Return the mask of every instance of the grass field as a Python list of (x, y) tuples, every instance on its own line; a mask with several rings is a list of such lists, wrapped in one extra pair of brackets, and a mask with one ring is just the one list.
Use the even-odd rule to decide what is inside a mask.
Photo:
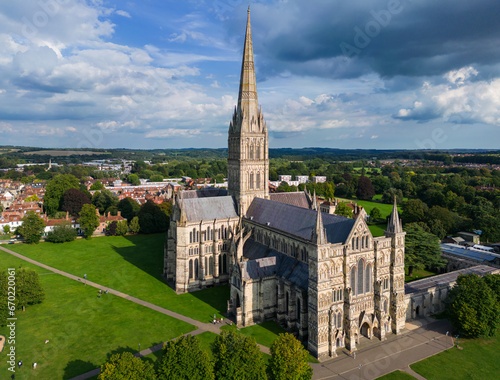
[(385, 224), (369, 224), (368, 227), (370, 231), (374, 237), (384, 236), (384, 232), (387, 228), (387, 225)]
[(498, 379), (500, 372), (500, 332), (497, 331), (496, 337), (491, 338), (465, 339), (459, 338), (459, 345), (462, 349), (453, 348), (411, 365), (412, 369), (424, 377), (429, 380), (450, 380), (473, 379), (481, 380), (488, 379)]
[(409, 282), (417, 280), (436, 275), (438, 273), (422, 269), (424, 270), (413, 270), (413, 275), (411, 278), (408, 274), (408, 268), (405, 268), (405, 282)]
[[(16, 379), (59, 379), (72, 377), (98, 367), (106, 360), (109, 354), (124, 351), (137, 352), (139, 342), (142, 348), (151, 346), (194, 330), (194, 326), (109, 294), (98, 299), (96, 289), (37, 267), (4, 252), (0, 251), (0, 269), (24, 267), (34, 269), (40, 273), (40, 279), (47, 298), (40, 304), (27, 307), (26, 312), (18, 311), (16, 315), (16, 361), (22, 360), (24, 364), (20, 370), (16, 369)], [(0, 356), (0, 379), (8, 379), (12, 375), (7, 370), (5, 350)], [(6, 335), (7, 327), (1, 327), (0, 334)], [(36, 371), (32, 370), (31, 366), (36, 360), (37, 364)], [(44, 343), (47, 338), (49, 343)]]
[(101, 237), (88, 240), (83, 239), (61, 244), (43, 243), (36, 245), (17, 244), (5, 246), (12, 250), (38, 261), (69, 273), (82, 277), (86, 273), (88, 280), (133, 296), (198, 320), (204, 322), (210, 322), (213, 318), (214, 313), (221, 317), (226, 310), (229, 297), (229, 288), (225, 286), (211, 288), (192, 293), (177, 295), (172, 288), (165, 283), (162, 279), (164, 234), (117, 237)]
[(414, 377), (407, 373), (402, 371), (397, 370), (381, 377), (380, 377), (375, 380), (410, 380), (415, 379)]

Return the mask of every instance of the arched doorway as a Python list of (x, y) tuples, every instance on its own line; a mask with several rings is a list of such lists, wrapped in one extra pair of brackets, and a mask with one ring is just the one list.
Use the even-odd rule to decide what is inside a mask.
[(360, 329), (361, 335), (362, 335), (368, 338), (371, 338), (371, 329), (368, 323), (366, 321), (361, 327), (361, 331)]
[(418, 318), (420, 315), (420, 306), (417, 306), (415, 310), (415, 318)]
[(241, 307), (240, 298), (238, 292), (236, 295), (236, 306), (237, 308)]

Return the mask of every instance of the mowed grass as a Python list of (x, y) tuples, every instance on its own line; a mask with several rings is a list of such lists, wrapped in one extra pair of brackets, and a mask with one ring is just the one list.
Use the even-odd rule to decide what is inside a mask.
[(374, 237), (384, 236), (384, 232), (387, 228), (387, 225), (385, 224), (369, 224), (368, 227), (370, 231)]
[[(194, 330), (194, 326), (115, 296), (108, 294), (98, 298), (96, 289), (28, 263), (0, 250), (0, 270), (22, 267), (36, 270), (40, 275), (40, 280), (47, 296), (41, 304), (28, 306), (24, 312), (17, 310), (16, 333), (16, 361), (22, 360), (24, 364), (20, 370), (16, 369), (16, 379), (67, 379), (97, 368), (106, 360), (109, 354), (124, 351), (137, 352), (140, 344), (142, 349), (173, 338)], [(9, 379), (12, 373), (7, 370), (5, 349), (0, 356), (0, 379)], [(0, 334), (4, 335), (8, 332), (7, 327), (1, 327)], [(37, 370), (31, 368), (33, 362), (37, 362)]]
[(178, 295), (164, 281), (162, 277), (165, 234), (141, 235), (119, 237), (100, 237), (89, 240), (83, 239), (61, 244), (43, 243), (36, 245), (17, 244), (5, 246), (7, 248), (33, 259), (63, 271), (82, 277), (86, 274), (88, 280), (125, 293), (203, 322), (211, 322), (215, 313), (219, 318), (226, 310), (229, 297), (229, 286), (223, 286), (206, 289), (197, 292)]
[(490, 338), (467, 339), (459, 338), (459, 346), (464, 348), (460, 350), (455, 347), (447, 350), (422, 361), (412, 364), (410, 367), (415, 371), (429, 380), (450, 380), (473, 379), (481, 380), (488, 379), (498, 379), (500, 372), (500, 332), (497, 331), (496, 337)]
[(377, 380), (412, 380), (416, 378), (407, 373), (402, 371), (397, 370), (381, 377), (377, 378)]
[(414, 269), (411, 278), (408, 274), (408, 267), (406, 267), (405, 270), (405, 282), (409, 282), (417, 280), (436, 275), (438, 273), (424, 269), (420, 270), (421, 269), (417, 270)]

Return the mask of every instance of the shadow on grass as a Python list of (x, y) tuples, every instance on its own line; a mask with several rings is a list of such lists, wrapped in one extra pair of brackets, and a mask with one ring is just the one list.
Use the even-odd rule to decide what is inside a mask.
[[(230, 289), (228, 285), (222, 285), (204, 289), (198, 291), (180, 295), (180, 297), (185, 297), (192, 296), (209, 305), (218, 311), (221, 315), (225, 315), (227, 311), (227, 302), (230, 297)], [(207, 323), (213, 319), (213, 315), (207, 315)]]
[(74, 377), (93, 370), (99, 367), (99, 365), (87, 361), (79, 360), (74, 360), (67, 363), (64, 372), (63, 379), (70, 379)]
[(163, 282), (164, 282), (162, 275), (163, 270), (164, 250), (164, 245), (166, 236), (164, 232), (159, 234), (143, 235), (129, 235), (123, 236), (134, 245), (126, 247), (120, 247), (112, 246), (113, 250), (123, 257), (123, 259), (145, 272)]

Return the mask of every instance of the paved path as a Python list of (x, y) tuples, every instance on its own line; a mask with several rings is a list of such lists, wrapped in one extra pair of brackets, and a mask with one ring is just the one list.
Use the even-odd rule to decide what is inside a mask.
[[(220, 333), (220, 324), (204, 323), (166, 309), (145, 301), (96, 283), (57, 269), (10, 250), (0, 246), (0, 250), (55, 273), (90, 286), (103, 290), (108, 290), (108, 293), (115, 295), (156, 311), (188, 323), (197, 327), (197, 329), (187, 334), (196, 335), (207, 331), (218, 334)], [(135, 356), (143, 356), (162, 349), (163, 343), (143, 350), (135, 354)], [(74, 380), (81, 380), (89, 378), (96, 375), (100, 372), (100, 369), (96, 369), (89, 372), (75, 377)], [(261, 345), (259, 345), (261, 351), (268, 354), (270, 353), (269, 348)]]
[[(402, 335), (392, 337), (385, 342), (373, 342), (361, 344), (360, 348), (356, 355), (356, 359), (349, 357), (346, 353), (340, 354), (338, 358), (318, 364), (312, 364), (314, 372), (313, 379), (318, 380), (342, 380), (374, 379), (396, 370), (408, 372), (420, 380), (425, 379), (411, 370), (409, 365), (445, 350), (453, 346), (452, 338), (446, 335), (446, 331), (450, 330), (449, 322), (445, 320), (424, 320), (424, 325), (418, 326)], [(411, 324), (406, 325), (411, 328)]]

